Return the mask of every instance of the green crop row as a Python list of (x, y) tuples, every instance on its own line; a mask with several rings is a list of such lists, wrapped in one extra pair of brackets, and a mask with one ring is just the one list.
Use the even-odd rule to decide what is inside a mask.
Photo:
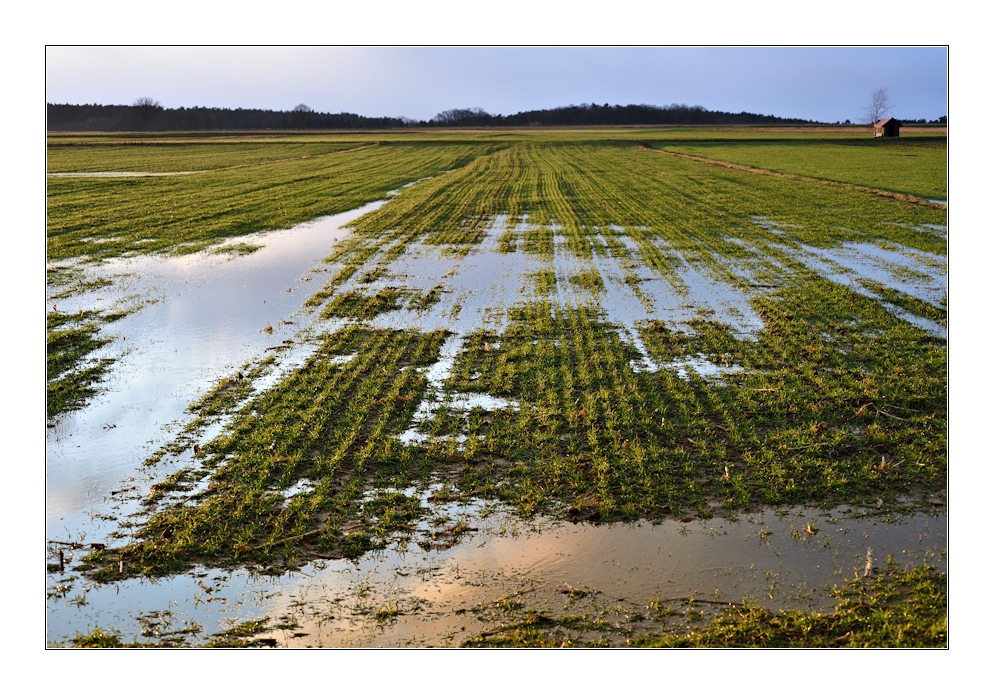
[(71, 313), (62, 313), (52, 310), (46, 316), (46, 406), (47, 416), (50, 420), (65, 412), (79, 409), (96, 393), (97, 385), (104, 377), (113, 360), (106, 358), (96, 360), (90, 359), (91, 353), (109, 343), (110, 339), (99, 335), (101, 326), (123, 317), (123, 313), (106, 314), (94, 311), (82, 311)]

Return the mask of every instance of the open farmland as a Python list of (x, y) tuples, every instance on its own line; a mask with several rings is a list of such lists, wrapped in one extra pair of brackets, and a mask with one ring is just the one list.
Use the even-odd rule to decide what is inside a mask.
[[(365, 133), (138, 143), (135, 137), (50, 140), (50, 173), (176, 173), (172, 176), (49, 176), (49, 503), (50, 639), (65, 643), (282, 644), (742, 644), (855, 645), (945, 645), (946, 338), (946, 219), (945, 196), (945, 140), (932, 136), (882, 143), (852, 131), (670, 128)], [(166, 587), (189, 600), (176, 612), (111, 619), (136, 599), (149, 609)], [(227, 626), (205, 599), (223, 597), (240, 623)], [(859, 610), (878, 603), (893, 612), (871, 619)], [(83, 483), (104, 492), (102, 503), (81, 495)], [(257, 603), (245, 598), (258, 590), (275, 598)]]
[(947, 196), (947, 171), (946, 138), (942, 136), (895, 140), (870, 140), (739, 142), (734, 143), (720, 142), (686, 144), (679, 141), (653, 144), (663, 150), (688, 154), (708, 159), (732, 162), (789, 174), (796, 174), (881, 189), (944, 201)]
[(87, 175), (129, 172), (153, 174), (158, 173), (190, 173), (325, 156), (366, 146), (373, 143), (332, 142), (300, 143), (287, 142), (261, 143), (253, 141), (226, 145), (222, 143), (206, 144), (167, 141), (163, 142), (147, 142), (131, 145), (124, 143), (110, 145), (54, 142), (49, 144), (48, 172), (72, 175)]

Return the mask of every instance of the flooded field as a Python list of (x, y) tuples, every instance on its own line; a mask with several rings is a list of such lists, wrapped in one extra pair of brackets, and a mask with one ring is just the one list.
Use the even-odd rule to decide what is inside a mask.
[[(227, 235), (182, 256), (142, 252), (138, 231), (129, 234), (125, 253), (108, 253), (115, 237), (95, 229), (74, 243), (91, 245), (95, 255), (50, 261), (49, 318), (71, 315), (98, 340), (72, 369), (101, 368), (78, 405), (50, 417), (47, 435), (48, 642), (62, 644), (103, 631), (124, 643), (239, 646), (442, 646), (547, 643), (622, 646), (695, 632), (732, 609), (832, 613), (839, 589), (926, 567), (943, 574), (947, 560), (945, 431), (947, 298), (945, 210), (807, 182), (778, 180), (616, 145), (518, 145), (439, 158), (358, 208), (280, 230)], [(125, 187), (129, 178), (94, 169), (79, 177)], [(141, 185), (172, 186), (174, 180), (157, 172)], [(333, 155), (377, 163), (367, 151)]]
[[(249, 255), (226, 253), (224, 245), (211, 252), (166, 259), (142, 256), (105, 262), (92, 271), (97, 277), (113, 279), (112, 286), (49, 302), (65, 314), (116, 305), (151, 303), (111, 325), (114, 341), (92, 355), (93, 359), (110, 358), (115, 360), (102, 393), (82, 411), (67, 414), (49, 428), (47, 451), (48, 482), (47, 517), (48, 534), (68, 532), (72, 537), (102, 537), (113, 527), (100, 517), (90, 514), (89, 505), (110, 495), (112, 490), (140, 473), (142, 463), (189, 419), (187, 407), (203, 395), (216, 380), (281, 348), (268, 378), (255, 385), (261, 391), (284, 370), (300, 362), (309, 347), (295, 319), (308, 295), (307, 289), (314, 263), (348, 233), (345, 224), (383, 203), (373, 203), (350, 213), (328, 217), (293, 229), (243, 238), (242, 242), (262, 247)], [(281, 349), (291, 337), (299, 337), (292, 349)]]
[(834, 605), (825, 588), (864, 576), (868, 560), (875, 567), (928, 565), (946, 571), (945, 514), (919, 514), (903, 518), (853, 518), (853, 509), (819, 510), (794, 509), (746, 515), (733, 523), (727, 520), (595, 525), (538, 519), (526, 522), (478, 503), (452, 506), (441, 512), (477, 525), (456, 545), (431, 545), (429, 524), (420, 529), (423, 540), (372, 552), (360, 560), (317, 560), (277, 578), (249, 571), (201, 569), (161, 580), (129, 579), (118, 584), (68, 588), (51, 601), (49, 629), (67, 636), (113, 626), (125, 642), (199, 644), (237, 624), (265, 619), (247, 641), (264, 646), (460, 646), (479, 634), (515, 625), (534, 613), (558, 618), (582, 616), (597, 624), (562, 635), (576, 642), (603, 640), (620, 647), (635, 637), (685, 627), (719, 612), (727, 604), (747, 600), (775, 611), (784, 608), (829, 610)]

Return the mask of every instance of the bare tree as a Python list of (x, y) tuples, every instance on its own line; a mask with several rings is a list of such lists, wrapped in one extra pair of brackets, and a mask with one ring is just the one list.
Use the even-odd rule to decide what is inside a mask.
[(298, 128), (305, 128), (313, 116), (314, 110), (304, 103), (300, 103), (292, 109), (291, 115), (294, 125)]
[(865, 115), (867, 119), (871, 124), (877, 122), (886, 116), (893, 108), (893, 104), (891, 103), (885, 88), (879, 88), (872, 93), (871, 102), (866, 108)]
[(142, 123), (143, 129), (147, 131), (148, 122), (163, 109), (159, 103), (150, 97), (141, 97), (134, 102), (133, 106), (135, 109), (139, 119)]

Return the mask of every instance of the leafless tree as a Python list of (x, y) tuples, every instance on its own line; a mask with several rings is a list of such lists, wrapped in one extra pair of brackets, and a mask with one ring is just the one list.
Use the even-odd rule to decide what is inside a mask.
[(162, 110), (162, 106), (156, 101), (149, 97), (141, 97), (134, 102), (133, 106), (135, 109), (139, 119), (142, 123), (143, 129), (147, 131), (148, 124), (151, 119)]
[(866, 108), (865, 115), (867, 119), (871, 124), (877, 122), (886, 116), (893, 108), (893, 104), (891, 103), (885, 88), (879, 88), (872, 93), (871, 102)]
[(313, 109), (304, 103), (300, 103), (292, 109), (291, 116), (295, 127), (300, 128), (304, 128), (310, 121), (314, 112)]

